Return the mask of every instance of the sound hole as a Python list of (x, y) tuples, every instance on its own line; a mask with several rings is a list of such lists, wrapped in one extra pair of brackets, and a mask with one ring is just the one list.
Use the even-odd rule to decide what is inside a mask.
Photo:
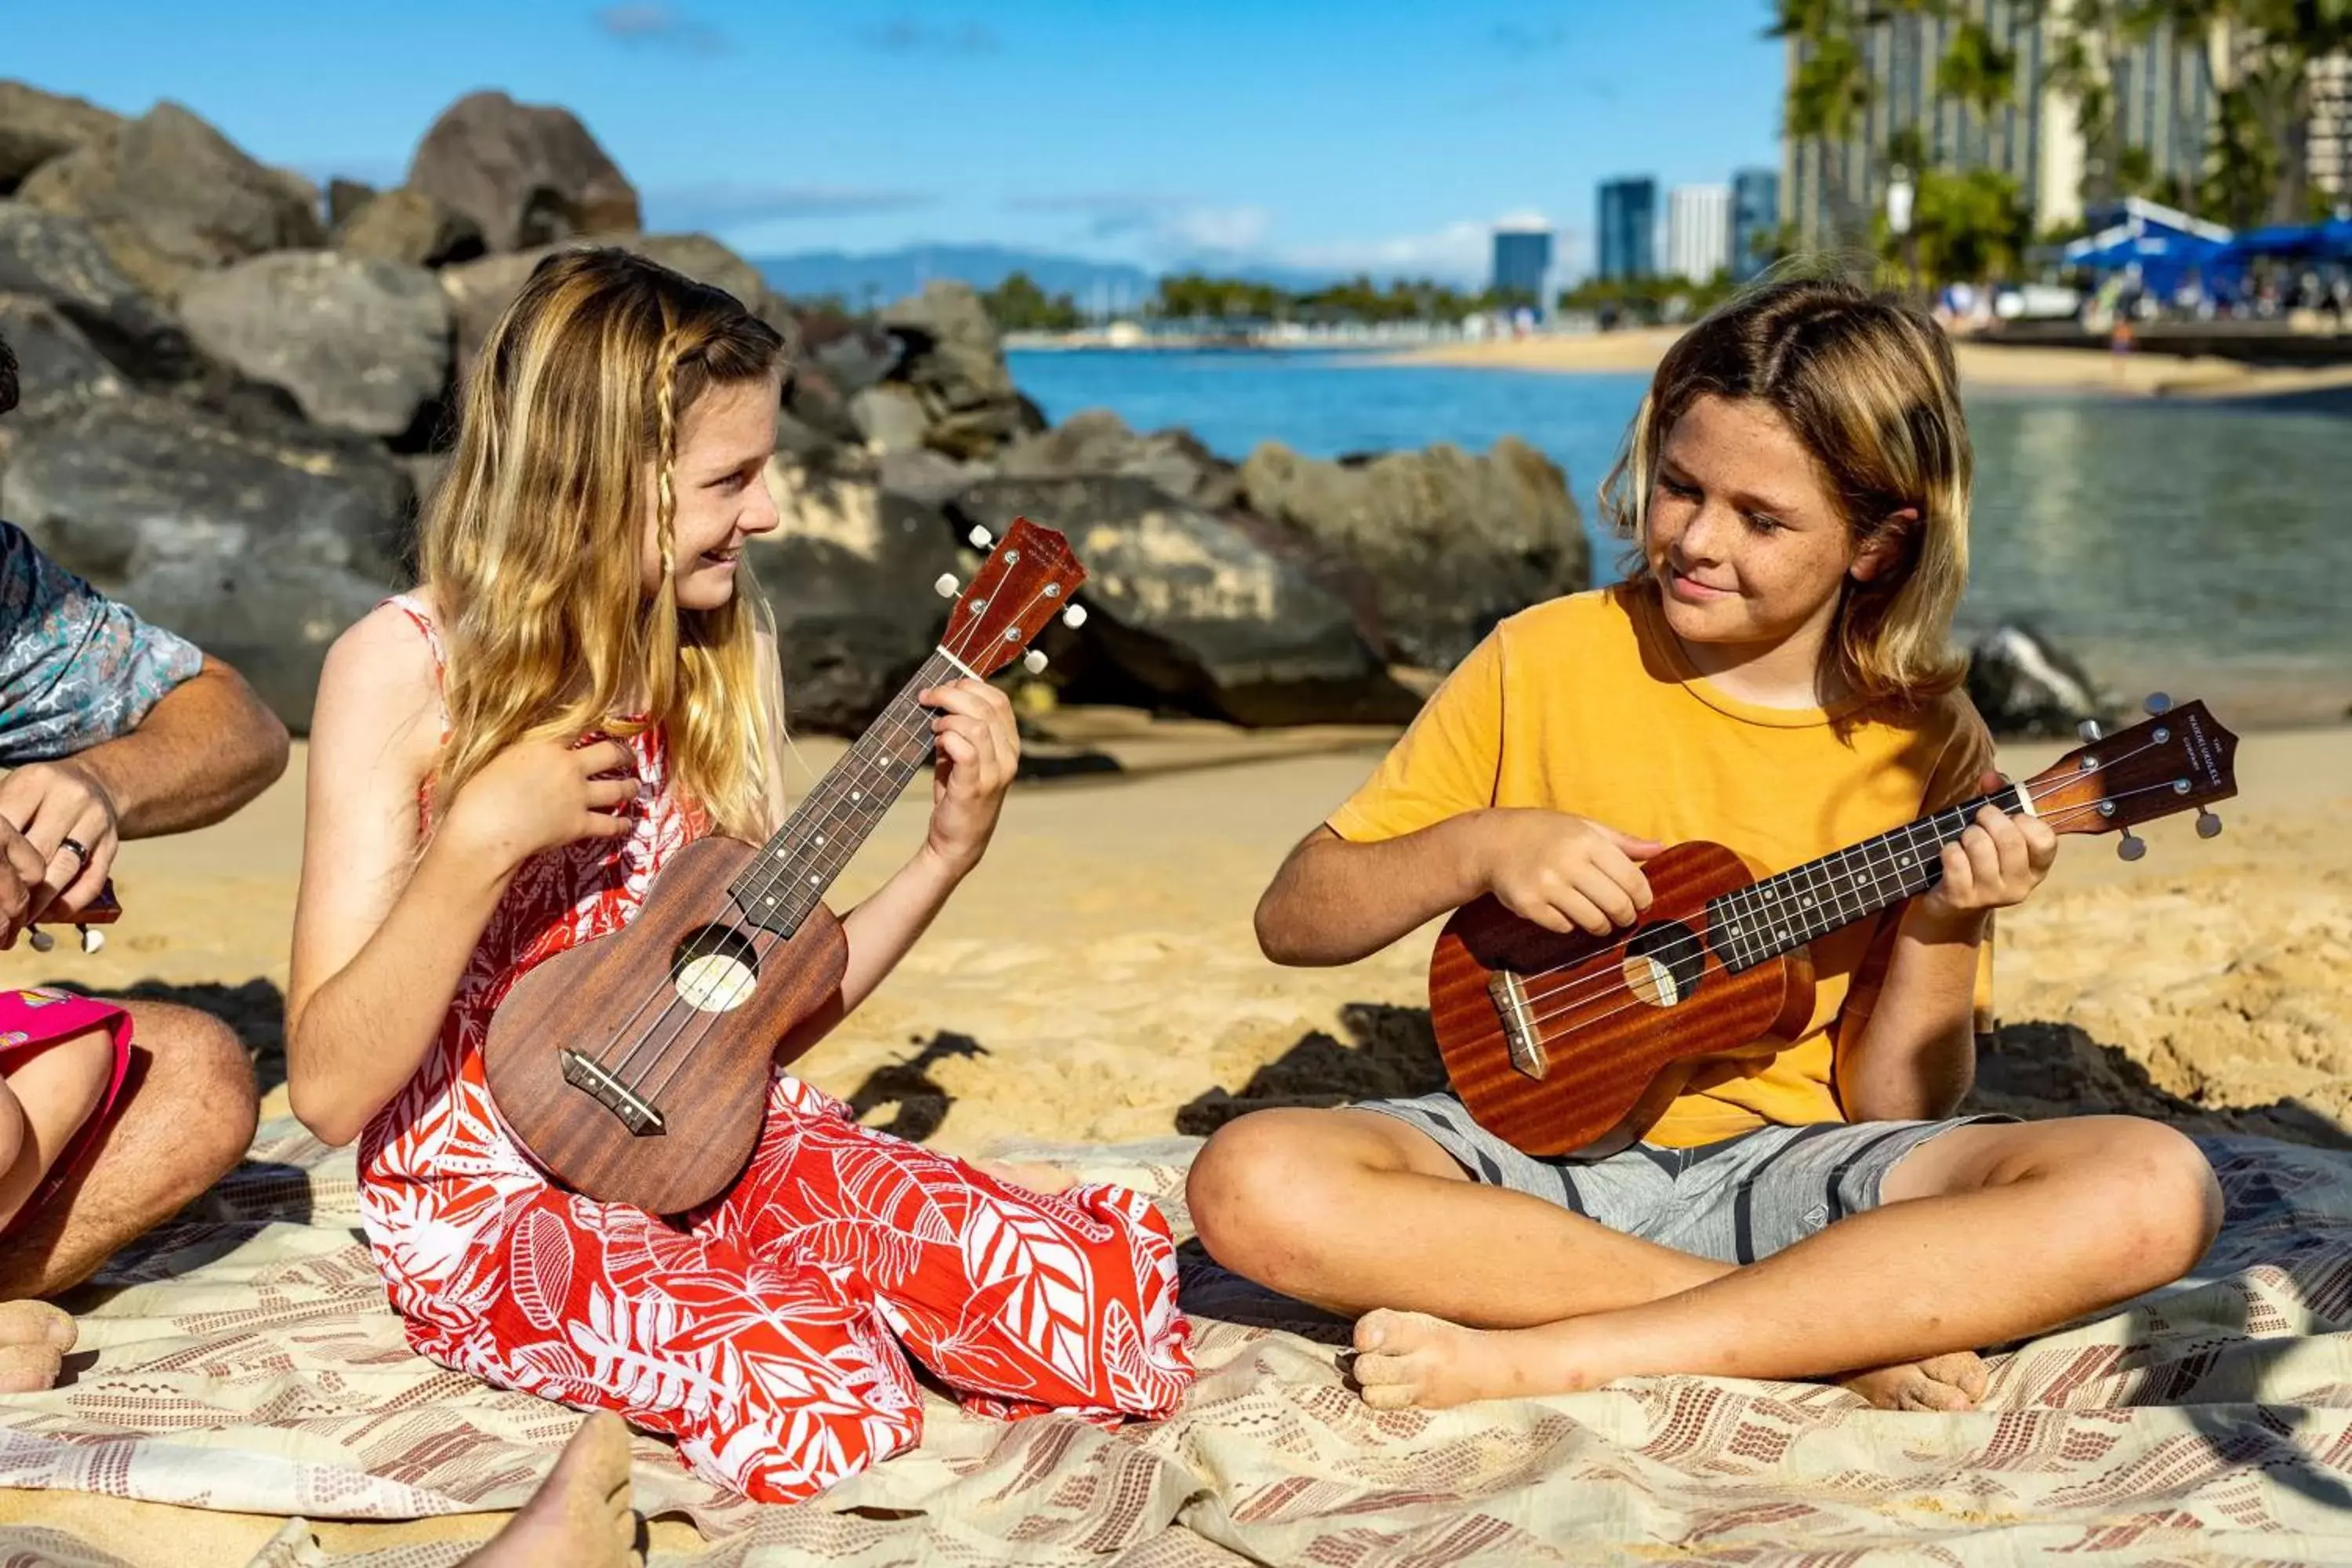
[(1655, 1008), (1673, 1007), (1696, 991), (1704, 968), (1705, 948), (1690, 927), (1678, 923), (1664, 923), (1643, 930), (1626, 943), (1622, 968), (1626, 984), (1638, 1000)]
[(740, 1005), (753, 995), (758, 977), (758, 952), (747, 937), (730, 926), (707, 925), (695, 929), (674, 952), (671, 963), (672, 984), (679, 997), (696, 1009), (706, 1012), (726, 1012)]

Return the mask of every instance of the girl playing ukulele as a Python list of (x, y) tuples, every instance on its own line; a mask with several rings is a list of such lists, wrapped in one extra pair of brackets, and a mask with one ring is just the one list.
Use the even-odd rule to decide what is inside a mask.
[[(1984, 1390), (1975, 1348), (2026, 1336), (2173, 1280), (2197, 1263), (2218, 1226), (2219, 1186), (2193, 1144), (2161, 1124), (2108, 1116), (2023, 1125), (1953, 1114), (1973, 1079), (1973, 998), (1991, 914), (2029, 896), (2055, 856), (2051, 829), (1989, 809), (1944, 858), (1933, 889), (1813, 944), (1818, 1000), (1810, 1024), (1776, 1055), (1701, 1067), (1635, 1143), (1601, 1158), (1534, 1159), (1482, 1130), (1450, 1093), (1332, 1110), (1264, 1110), (1222, 1128), (1191, 1172), (1191, 1212), (1217, 1259), (1286, 1294), (1356, 1317), (1356, 1375), (1372, 1405), (1439, 1406), (1500, 1395), (1566, 1392), (1644, 1373), (1846, 1380), (1880, 1405), (1966, 1409)], [(1368, 783), (1291, 853), (1256, 910), (1267, 955), (1297, 965), (1352, 963), (1481, 894), (1555, 931), (1633, 926), (1651, 898), (1641, 864), (1669, 842), (1712, 839), (1770, 870), (1790, 867), (1997, 787), (1986, 735), (1946, 639), (1965, 581), (1971, 458), (1948, 344), (1923, 315), (1836, 282), (1795, 280), (1762, 287), (1726, 304), (1676, 342), (1659, 368), (1602, 499), (1639, 556), (1626, 583), (1540, 605), (1506, 621), (1454, 671)]]
[[(919, 1362), (970, 1406), (1008, 1417), (1060, 1408), (1104, 1419), (1165, 1415), (1192, 1380), (1169, 1228), (1139, 1194), (1100, 1185), (1045, 1195), (860, 1126), (845, 1105), (778, 1070), (761, 1142), (737, 1184), (701, 1211), (667, 1218), (556, 1187), (504, 1131), (485, 1088), (481, 1047), (492, 1009), (528, 966), (626, 923), (667, 858), (705, 832), (763, 840), (780, 819), (778, 661), (744, 546), (779, 523), (761, 475), (772, 454), (786, 344), (730, 296), (618, 249), (562, 252), (542, 263), (490, 334), (466, 384), (457, 451), (423, 526), (421, 585), (359, 622), (335, 645), (321, 676), (310, 756), (308, 826), (289, 997), (289, 1095), (297, 1115), (331, 1144), (356, 1139), (366, 1232), (413, 1346), (443, 1364), (674, 1436), (698, 1473), (764, 1501), (799, 1500), (919, 1437)], [(982, 858), (1013, 773), (1018, 742), (1004, 697), (962, 680), (926, 693), (939, 759), (926, 844), (845, 922), (850, 956), (838, 997), (804, 1028), (821, 1034), (873, 992)]]

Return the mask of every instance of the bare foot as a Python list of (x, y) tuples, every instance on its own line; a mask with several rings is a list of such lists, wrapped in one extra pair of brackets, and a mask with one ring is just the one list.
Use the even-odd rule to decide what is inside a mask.
[(463, 1561), (467, 1568), (629, 1568), (643, 1563), (636, 1551), (636, 1521), (630, 1505), (630, 1460), (628, 1429), (620, 1418), (607, 1411), (590, 1414), (576, 1430), (540, 1489), (490, 1541)]
[(1964, 1412), (1975, 1409), (1986, 1392), (1990, 1372), (1975, 1352), (1962, 1351), (1837, 1378), (1839, 1384), (1881, 1409), (1923, 1412)]
[(1047, 1163), (979, 1160), (971, 1162), (976, 1168), (1001, 1182), (1048, 1195), (1063, 1193), (1077, 1184), (1077, 1176), (1064, 1168)]
[(1377, 1408), (1442, 1408), (1485, 1399), (1542, 1395), (1577, 1391), (1592, 1384), (1575, 1371), (1559, 1342), (1560, 1324), (1534, 1329), (1486, 1331), (1466, 1328), (1427, 1314), (1381, 1309), (1363, 1316), (1356, 1324), (1354, 1374), (1366, 1403)]
[(33, 1300), (0, 1302), (0, 1394), (37, 1392), (53, 1387), (60, 1372), (64, 1354), (72, 1350), (79, 1333), (72, 1316), (49, 1303)]

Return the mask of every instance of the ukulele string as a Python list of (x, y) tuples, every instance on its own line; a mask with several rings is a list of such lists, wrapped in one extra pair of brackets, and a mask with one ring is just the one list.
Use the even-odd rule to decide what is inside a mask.
[[(757, 973), (747, 968), (745, 973), (738, 977), (720, 1006), (709, 1013), (695, 1037), (688, 1043), (658, 1083), (644, 1093), (655, 1100), (669, 1086), (725, 1011), (731, 1011), (757, 983)], [(982, 622), (975, 616), (954, 648), (941, 647), (961, 668), (971, 669), (971, 657), (981, 636)], [(915, 725), (899, 737), (899, 743), (924, 732), (933, 720), (932, 710), (917, 706), (907, 716)], [(1012, 617), (1010, 625), (1015, 626), (1046, 597), (1047, 584), (1035, 589)], [(682, 1025), (639, 1077), (640, 1084), (662, 1064), (685, 1031)], [(768, 887), (782, 885), (782, 873), (774, 873)], [(936, 742), (929, 750), (936, 752)]]
[[(1590, 1004), (1629, 990), (1621, 970), (1612, 970), (1603, 975), (1592, 977), (1595, 982), (1577, 996), (1530, 1016), (1526, 1022), (1530, 1028), (1544, 1028), (1570, 1016)], [(1654, 1005), (1637, 997), (1574, 1025), (1577, 1029), (1591, 1028), (1623, 1011)], [(1529, 994), (1529, 1001), (1559, 1002), (1561, 994), (1581, 982), (1573, 979)], [(2091, 802), (2058, 809), (2046, 818), (2053, 823), (2086, 812), (2096, 812), (2098, 803)], [(2169, 784), (2144, 787), (2106, 798), (2120, 799), (2148, 791), (2172, 789)], [(1693, 937), (1676, 944), (1685, 949), (1695, 943), (1704, 949), (1707, 944), (1705, 937)], [(1605, 952), (1577, 962), (1577, 965), (1609, 958)]]

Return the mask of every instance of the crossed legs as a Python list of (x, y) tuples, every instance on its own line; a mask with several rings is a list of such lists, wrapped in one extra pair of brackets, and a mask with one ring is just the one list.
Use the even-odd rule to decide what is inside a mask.
[(1473, 1183), (1434, 1142), (1397, 1120), (1361, 1111), (1262, 1111), (1223, 1128), (1194, 1163), (1188, 1195), (1203, 1246), (1223, 1264), (1284, 1293), (1359, 1319), (1357, 1374), (1372, 1404), (1444, 1405), (1473, 1399), (1586, 1389), (1622, 1375), (1679, 1372), (1769, 1378), (1844, 1377), (1882, 1405), (1967, 1405), (1981, 1391), (1980, 1373), (1942, 1358), (2032, 1333), (2173, 1280), (2195, 1265), (2218, 1228), (2221, 1200), (2210, 1169), (2188, 1139), (2158, 1124), (2121, 1117), (1957, 1128), (1918, 1147), (1887, 1175), (1879, 1209), (1850, 1217), (1745, 1268), (1688, 1255), (1622, 1235), (1540, 1199)]

